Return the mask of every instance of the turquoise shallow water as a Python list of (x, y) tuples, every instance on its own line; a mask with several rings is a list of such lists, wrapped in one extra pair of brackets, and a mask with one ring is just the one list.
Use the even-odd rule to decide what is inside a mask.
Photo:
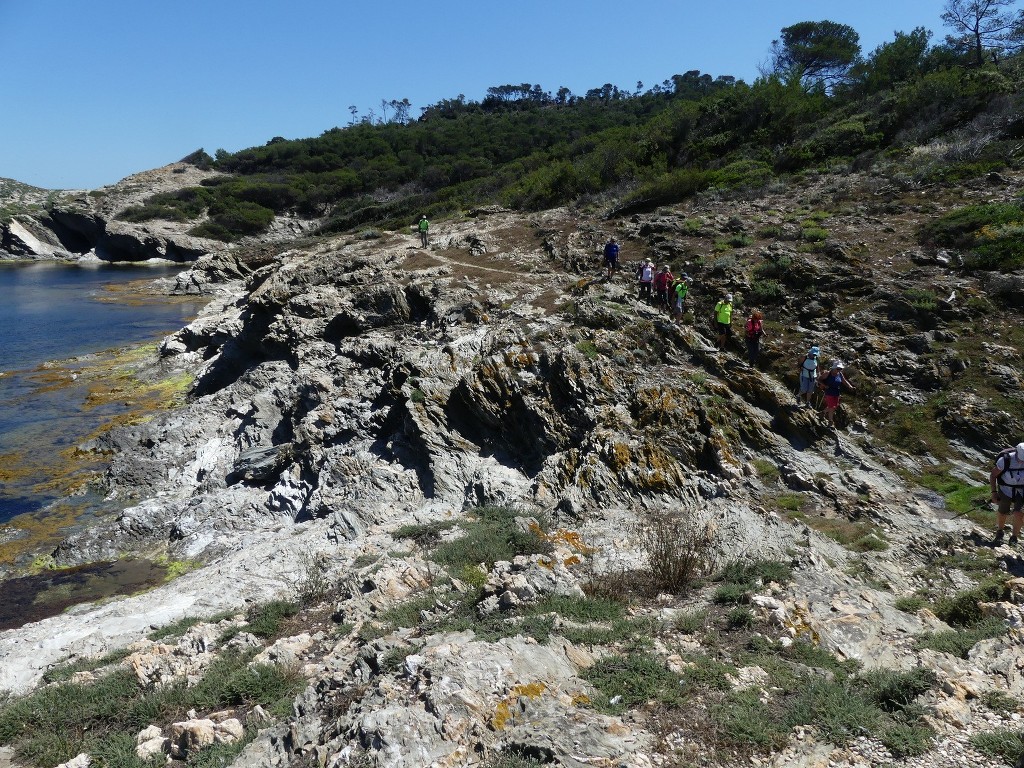
[[(0, 263), (0, 462), (5, 455), (73, 446), (112, 415), (117, 407), (83, 408), (86, 391), (75, 387), (52, 387), (40, 367), (48, 361), (64, 360), (116, 347), (156, 340), (189, 322), (201, 308), (202, 302), (124, 293), (125, 282), (151, 280), (181, 272), (181, 266), (124, 266), (102, 265), (79, 266), (54, 263)], [(0, 522), (42, 508), (51, 498), (29, 489), (44, 478), (33, 478), (25, 482), (0, 482)]]

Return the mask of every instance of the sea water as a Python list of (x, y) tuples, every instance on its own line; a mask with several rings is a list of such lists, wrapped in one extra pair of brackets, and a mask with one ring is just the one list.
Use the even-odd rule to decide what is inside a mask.
[[(181, 271), (180, 265), (73, 265), (52, 262), (24, 263), (0, 262), (0, 470), (28, 451), (55, 451), (78, 442), (112, 416), (110, 409), (85, 407), (84, 393), (72, 387), (54, 387), (44, 374), (49, 361), (60, 361), (123, 346), (154, 341), (184, 325), (196, 315), (203, 302), (124, 291), (126, 283), (169, 276)], [(53, 498), (35, 489), (46, 477), (29, 477), (0, 483), (0, 522), (41, 508)]]

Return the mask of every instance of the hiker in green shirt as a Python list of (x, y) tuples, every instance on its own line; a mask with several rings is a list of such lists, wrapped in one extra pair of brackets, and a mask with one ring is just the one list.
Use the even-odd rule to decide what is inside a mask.
[(425, 214), (424, 213), (418, 223), (418, 229), (421, 241), (421, 245), (424, 249), (428, 247), (428, 232), (430, 224)]
[(731, 317), (733, 309), (732, 301), (733, 297), (731, 293), (727, 293), (721, 301), (717, 303), (714, 309), (715, 317), (715, 321), (717, 328), (717, 345), (719, 350), (724, 350), (727, 340), (731, 335)]

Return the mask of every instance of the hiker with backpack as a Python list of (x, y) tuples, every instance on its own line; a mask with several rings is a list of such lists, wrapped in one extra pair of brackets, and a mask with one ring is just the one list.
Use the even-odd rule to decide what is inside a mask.
[(420, 217), (417, 227), (421, 241), (421, 247), (425, 249), (428, 247), (428, 234), (430, 223), (425, 214)]
[(818, 346), (812, 346), (804, 357), (798, 362), (797, 366), (800, 372), (799, 385), (797, 393), (797, 401), (799, 407), (805, 401), (808, 407), (813, 407), (813, 398), (817, 387), (818, 371), (818, 361), (820, 350)]
[(1024, 448), (1024, 442), (1013, 447), (1001, 451), (997, 457), (990, 475), (991, 501), (997, 505), (997, 527), (992, 544), (999, 544), (1003, 541), (1005, 524), (1012, 505), (1013, 513), (1010, 541), (1011, 546), (1018, 543), (1021, 528), (1024, 520)]
[(608, 241), (604, 247), (603, 254), (607, 271), (607, 279), (611, 279), (618, 268), (618, 261), (620, 248), (614, 237), (610, 237)]
[(731, 293), (727, 293), (715, 306), (714, 310), (715, 320), (715, 326), (717, 333), (717, 346), (719, 350), (724, 350), (727, 340), (731, 335), (731, 316), (733, 309), (733, 297)]
[(637, 274), (639, 289), (638, 300), (643, 301), (651, 302), (652, 292), (652, 286), (654, 278), (654, 267), (653, 262), (649, 261), (641, 262), (636, 274)]
[(655, 276), (653, 283), (656, 306), (670, 312), (671, 308), (669, 297), (669, 287), (674, 280), (673, 276), (668, 265), (663, 265), (660, 271)]
[(748, 360), (751, 366), (755, 366), (758, 362), (759, 356), (761, 338), (765, 335), (763, 324), (763, 314), (759, 310), (755, 310), (750, 313), (745, 324), (745, 335), (747, 347)]
[(852, 391), (856, 390), (846, 378), (844, 371), (845, 365), (840, 361), (834, 361), (830, 369), (819, 377), (818, 384), (824, 391), (825, 408), (824, 415), (830, 426), (835, 428), (835, 413), (839, 406), (841, 392), (844, 387)]
[(684, 303), (689, 290), (689, 284), (690, 278), (688, 274), (683, 274), (672, 283), (670, 287), (670, 298), (672, 302), (672, 309), (671, 316), (674, 321), (682, 321)]

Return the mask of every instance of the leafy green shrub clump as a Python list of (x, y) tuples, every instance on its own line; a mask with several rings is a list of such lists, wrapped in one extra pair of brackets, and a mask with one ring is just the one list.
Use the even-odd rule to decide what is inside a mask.
[(455, 526), (457, 522), (450, 520), (445, 520), (421, 524), (410, 524), (401, 526), (392, 532), (392, 537), (397, 540), (406, 539), (412, 539), (419, 547), (430, 548), (436, 545), (441, 539), (443, 534)]
[(924, 311), (934, 311), (937, 307), (938, 297), (930, 290), (918, 288), (911, 288), (904, 291), (903, 297), (910, 305), (916, 309)]
[(596, 688), (599, 694), (593, 705), (599, 710), (611, 714), (618, 714), (653, 700), (665, 704), (677, 704), (680, 700), (680, 678), (666, 667), (663, 661), (649, 654), (636, 652), (622, 657), (606, 658), (583, 672), (582, 676)]
[(260, 605), (254, 606), (247, 614), (247, 631), (261, 638), (270, 638), (279, 633), (285, 619), (295, 616), (299, 610), (299, 605), (294, 602), (282, 600), (276, 600)]
[(938, 600), (935, 609), (936, 615), (948, 624), (958, 628), (968, 628), (977, 626), (986, 620), (980, 608), (980, 602), (992, 602), (1003, 598), (1006, 588), (1000, 580), (991, 580), (982, 583), (975, 587)]
[[(89, 684), (60, 683), (42, 688), (25, 697), (11, 700), (0, 709), (0, 743), (12, 745), (19, 762), (37, 766), (59, 765), (84, 752), (108, 765), (141, 766), (134, 753), (135, 737), (140, 730), (155, 721), (181, 719), (190, 708), (207, 712), (228, 707), (262, 705), (278, 717), (288, 713), (293, 697), (306, 685), (301, 675), (282, 667), (261, 665), (250, 667), (251, 654), (225, 654), (210, 664), (200, 682), (190, 686), (183, 680), (157, 689), (142, 689), (132, 671), (121, 668)], [(246, 738), (234, 747), (239, 750), (256, 734), (247, 730)], [(204, 766), (207, 753), (199, 753), (195, 764)]]
[(919, 610), (928, 604), (927, 600), (917, 595), (898, 598), (893, 605), (899, 610), (912, 614), (916, 614)]
[(968, 206), (950, 212), (924, 225), (918, 234), (922, 244), (956, 248), (968, 252), (964, 259), (965, 266), (975, 269), (988, 270), (1011, 270), (1024, 265), (1024, 209), (1019, 203), (992, 203)]
[(744, 606), (735, 606), (728, 614), (726, 618), (726, 623), (729, 629), (748, 629), (754, 625), (755, 621), (755, 615), (750, 609)]
[(1007, 729), (976, 734), (969, 739), (973, 747), (983, 754), (1002, 759), (1011, 765), (1018, 765), (1024, 757), (1024, 731), (1008, 730)]
[(758, 160), (745, 159), (732, 162), (715, 172), (715, 185), (730, 188), (761, 188), (774, 177), (773, 169), (766, 163)]
[(827, 230), (819, 227), (809, 226), (811, 227), (804, 227), (801, 232), (802, 239), (810, 243), (817, 243), (825, 241), (828, 236)]
[(518, 555), (545, 554), (551, 552), (552, 547), (540, 530), (522, 530), (516, 521), (518, 514), (515, 510), (502, 507), (486, 506), (471, 510), (472, 517), (461, 524), (466, 534), (460, 538), (440, 544), (431, 555), (431, 559), (453, 570), (483, 563), (490, 569), (496, 561), (510, 561)]
[(787, 584), (792, 578), (792, 568), (789, 564), (776, 560), (753, 560), (751, 561), (732, 561), (723, 568), (718, 578), (724, 582), (750, 586), (775, 582), (781, 584)]
[(773, 280), (755, 280), (751, 283), (750, 296), (753, 301), (757, 303), (771, 303), (779, 301), (785, 297), (786, 293), (785, 289), (780, 282)]
[(1000, 636), (1006, 632), (1006, 625), (1002, 620), (993, 618), (974, 625), (968, 628), (924, 634), (917, 639), (916, 647), (923, 649), (929, 649), (949, 654), (961, 658), (967, 658), (970, 651), (978, 642)]
[(711, 171), (689, 168), (681, 168), (661, 176), (644, 184), (626, 199), (627, 204), (644, 204), (652, 207), (682, 201), (710, 187), (717, 180), (717, 175)]

